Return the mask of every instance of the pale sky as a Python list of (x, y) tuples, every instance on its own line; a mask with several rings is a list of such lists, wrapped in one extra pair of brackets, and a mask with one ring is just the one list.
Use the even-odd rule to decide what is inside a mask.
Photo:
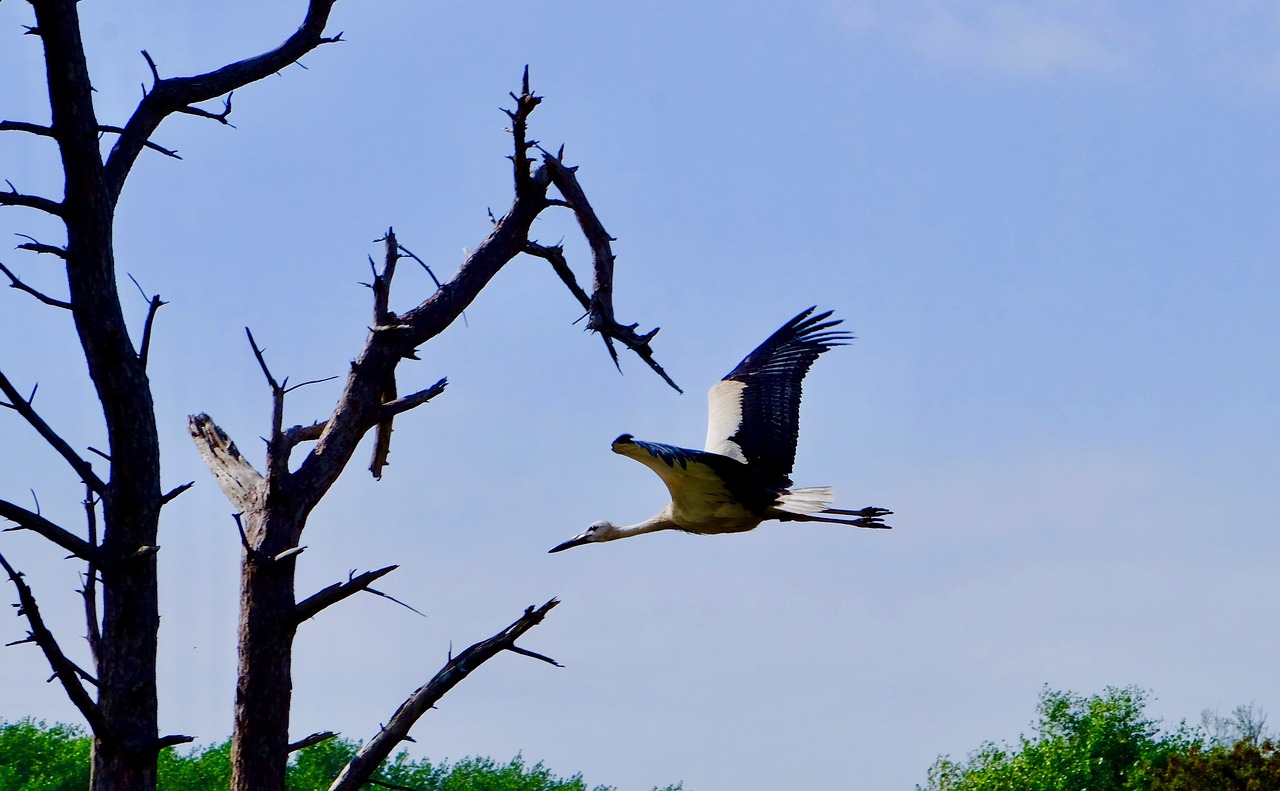
[[(455, 650), (491, 634), (552, 595), (564, 601), (522, 644), (564, 663), (564, 670), (509, 654), (487, 664), (418, 724), (413, 752), (433, 759), (515, 755), (629, 791), (680, 781), (691, 791), (809, 788), (912, 789), (939, 753), (957, 755), (1028, 729), (1041, 686), (1090, 693), (1131, 683), (1152, 691), (1151, 713), (1170, 722), (1250, 702), (1280, 712), (1276, 630), (1280, 338), (1280, 12), (1266, 2), (1131, 4), (1108, 2), (481, 3), (341, 2), (331, 26), (348, 40), (234, 96), (233, 129), (184, 115), (167, 120), (154, 139), (185, 157), (142, 156), (122, 199), (116, 228), (119, 266), (164, 299), (151, 360), (168, 486), (195, 480), (162, 522), (162, 729), (215, 741), (230, 734), (239, 546), (230, 509), (185, 436), (186, 414), (207, 411), (259, 462), (270, 401), (241, 329), (251, 325), (275, 372), (298, 381), (344, 373), (370, 322), (366, 259), (387, 226), (445, 277), (511, 201), (505, 106), (526, 62), (541, 96), (530, 135), (565, 152), (616, 244), (618, 317), (659, 327), (657, 357), (688, 394), (679, 397), (632, 356), (617, 375), (598, 340), (580, 332), (577, 306), (542, 260), (515, 260), (451, 329), (400, 369), (402, 391), (449, 377), (446, 394), (399, 421), (384, 481), (370, 480), (363, 451), (310, 522), (300, 565), (300, 597), (358, 570), (401, 564), (379, 587), (428, 614), (426, 620), (374, 596), (352, 599), (303, 626), (297, 643), (293, 736), (327, 728), (364, 739)], [(608, 449), (618, 433), (698, 448), (705, 434), (705, 390), (783, 321), (813, 303), (837, 312), (858, 340), (821, 358), (806, 382), (796, 483), (834, 486), (840, 506), (893, 508), (893, 532), (773, 523), (739, 536), (654, 535), (552, 555), (545, 551), (597, 519), (640, 521), (666, 502), (659, 479)], [(299, 24), (303, 3), (133, 3), (81, 3), (102, 122), (122, 123), (149, 77), (143, 47), (167, 76), (205, 71), (274, 46)], [(0, 371), (39, 392), (38, 405), (74, 446), (101, 445), (100, 420), (66, 316), (7, 289), (0, 296)], [(11, 412), (0, 415), (0, 495), (78, 524), (77, 480)], [(34, 537), (2, 533), (0, 547), (28, 576), (64, 644), (82, 653), (76, 565)], [(0, 118), (46, 120), (38, 40), (21, 35), (29, 7), (0, 3)], [(0, 716), (78, 720), (32, 646), (0, 650)], [(56, 155), (48, 140), (0, 136), (0, 177), (58, 198)], [(303, 424), (328, 414), (338, 383), (293, 393), (286, 419)], [(0, 247), (0, 260), (56, 295), (64, 288), (51, 262)], [(534, 227), (544, 243), (564, 239), (581, 276), (589, 279), (585, 250), (569, 217), (551, 216)], [(29, 210), (0, 211), (0, 236), (24, 232), (59, 242), (55, 229)], [(427, 278), (405, 268), (392, 303), (413, 305), (430, 292)], [(0, 620), (0, 642), (22, 638), (24, 623)], [(124, 281), (136, 329), (146, 305)]]

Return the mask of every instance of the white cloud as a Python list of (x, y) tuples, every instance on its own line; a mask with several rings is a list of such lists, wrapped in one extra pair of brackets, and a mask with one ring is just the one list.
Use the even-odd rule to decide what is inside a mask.
[(1181, 2), (1156, 5), (1119, 3), (1115, 0), (1047, 0), (1037, 3), (1002, 0), (831, 0), (833, 11), (845, 29), (859, 38), (878, 40), (930, 63), (1032, 79), (1070, 75), (1096, 76), (1214, 87), (1231, 86), (1280, 91), (1280, 7), (1260, 0), (1224, 0), (1213, 5)]
[(1113, 21), (1105, 3), (1069, 1), (1032, 4), (1009, 2), (979, 2), (975, 0), (910, 0), (889, 4), (874, 0), (851, 0), (839, 4), (837, 12), (848, 29), (862, 35), (878, 35), (905, 47), (925, 59), (949, 65), (979, 68), (1022, 76), (1037, 77), (1066, 73), (1114, 73), (1124, 71), (1131, 57), (1122, 28)]

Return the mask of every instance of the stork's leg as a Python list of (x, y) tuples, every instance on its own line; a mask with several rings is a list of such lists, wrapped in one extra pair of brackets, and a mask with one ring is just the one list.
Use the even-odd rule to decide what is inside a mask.
[[(817, 514), (804, 514), (776, 513), (773, 518), (782, 521), (819, 522), (844, 524), (862, 528), (881, 529), (892, 529), (889, 525), (885, 524), (880, 517), (893, 513), (886, 509), (870, 507), (855, 511), (849, 511), (834, 509), (827, 509)], [(824, 514), (842, 514), (850, 516), (858, 516), (858, 518), (846, 518), (821, 515)]]
[(859, 510), (849, 510), (830, 508), (825, 509), (819, 513), (846, 515), (867, 518), (876, 518), (893, 514), (890, 510), (877, 507), (867, 507)]

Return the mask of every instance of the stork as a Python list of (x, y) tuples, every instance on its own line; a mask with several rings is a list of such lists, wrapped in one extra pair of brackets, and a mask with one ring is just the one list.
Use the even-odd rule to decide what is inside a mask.
[(660, 477), (670, 492), (671, 502), (656, 515), (638, 524), (624, 526), (597, 520), (584, 531), (548, 551), (557, 552), (585, 544), (609, 541), (671, 528), (699, 535), (750, 531), (766, 520), (839, 523), (864, 528), (890, 528), (880, 518), (893, 512), (873, 506), (854, 511), (830, 508), (833, 498), (831, 487), (792, 488), (790, 476), (795, 458), (802, 379), (820, 354), (853, 338), (851, 334), (830, 329), (842, 322), (827, 311), (813, 316), (814, 306), (788, 321), (748, 355), (708, 392), (709, 420), (705, 449), (701, 451), (636, 439), (625, 433), (612, 442), (612, 451), (646, 465)]

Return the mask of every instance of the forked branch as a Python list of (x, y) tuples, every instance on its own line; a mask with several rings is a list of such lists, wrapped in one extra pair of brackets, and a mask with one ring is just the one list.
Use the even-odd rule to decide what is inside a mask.
[(466, 649), (455, 657), (451, 657), (442, 669), (428, 682), (413, 693), (397, 710), (390, 720), (377, 735), (364, 744), (331, 785), (328, 791), (356, 791), (364, 785), (397, 745), (408, 739), (409, 731), (419, 718), (472, 671), (504, 650), (537, 659), (559, 666), (553, 659), (516, 646), (515, 641), (525, 633), (541, 622), (549, 611), (559, 603), (554, 598), (538, 608), (530, 606), (520, 618), (499, 633)]
[(593, 264), (593, 293), (584, 301), (585, 293), (578, 285), (564, 258), (562, 248), (529, 244), (524, 252), (547, 259), (589, 315), (587, 328), (600, 334), (615, 365), (620, 368), (618, 356), (613, 344), (615, 340), (628, 347), (677, 392), (683, 392), (655, 359), (650, 343), (658, 328), (643, 334), (636, 333), (637, 324), (623, 325), (615, 320), (612, 299), (615, 256), (611, 247), (612, 238), (605, 230), (577, 180), (576, 168), (563, 164), (563, 149), (554, 155), (543, 150), (543, 163), (553, 183), (564, 198), (564, 202), (574, 213), (592, 252)]
[[(340, 40), (341, 34), (325, 36), (324, 31), (335, 0), (310, 0), (301, 26), (279, 46), (272, 50), (200, 75), (161, 79), (153, 61), (148, 58), (154, 82), (123, 128), (106, 162), (106, 184), (112, 203), (116, 200), (136, 159), (162, 121), (173, 112), (195, 114), (225, 122), (230, 112), (229, 94), (235, 90), (276, 73), (299, 60), (318, 46)], [(222, 114), (199, 109), (196, 104), (228, 95)]]

